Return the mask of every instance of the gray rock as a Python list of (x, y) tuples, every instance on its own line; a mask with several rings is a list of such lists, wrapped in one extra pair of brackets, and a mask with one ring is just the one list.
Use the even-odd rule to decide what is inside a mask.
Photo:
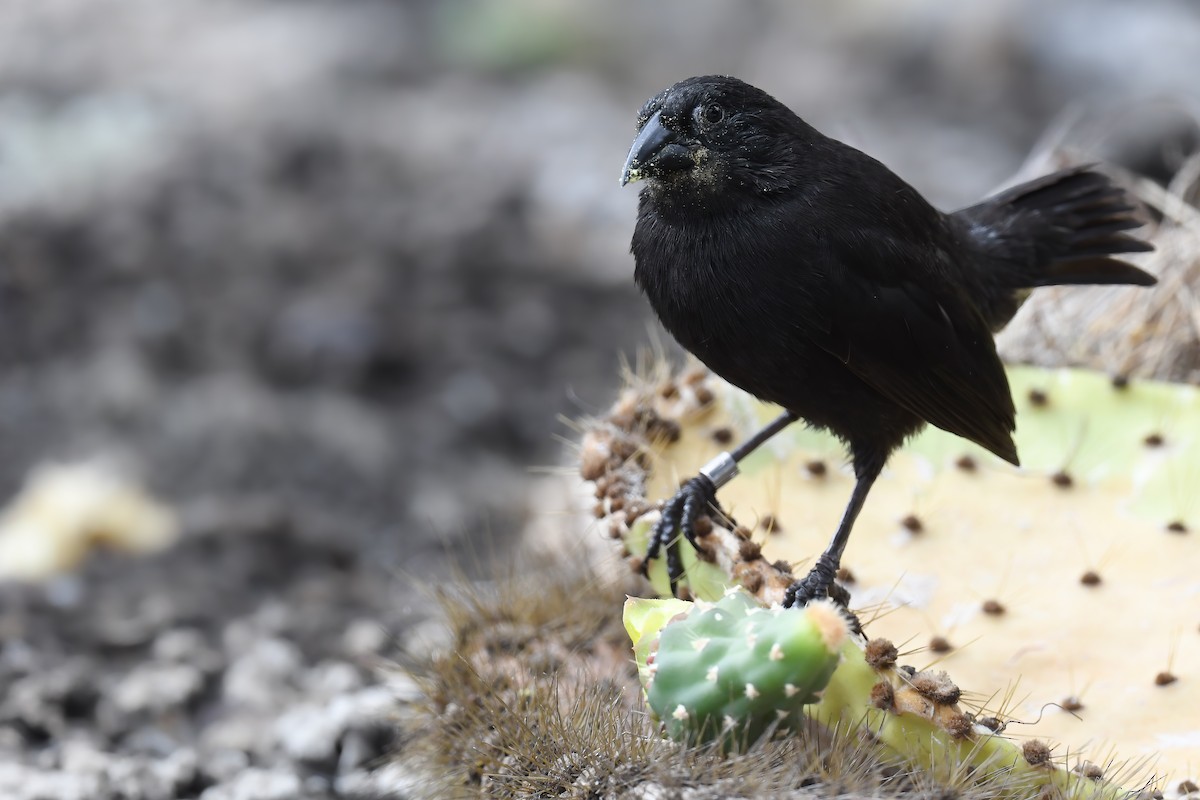
[(249, 756), (245, 750), (226, 748), (208, 751), (203, 760), (203, 767), (205, 771), (215, 782), (220, 783), (231, 781), (248, 769), (250, 762)]
[(347, 625), (343, 640), (343, 646), (348, 656), (361, 657), (379, 654), (384, 650), (390, 640), (390, 635), (387, 629), (381, 622), (371, 619), (361, 619), (354, 621)]
[(201, 692), (204, 686), (204, 677), (198, 667), (185, 663), (148, 662), (135, 667), (112, 689), (111, 702), (118, 711), (129, 715), (142, 714), (161, 714), (184, 706)]
[(154, 640), (151, 651), (154, 658), (165, 662), (190, 664), (205, 673), (214, 672), (222, 666), (223, 662), (222, 656), (214, 649), (201, 631), (191, 628), (174, 628), (163, 632)]
[(284, 753), (295, 760), (334, 767), (338, 762), (338, 749), (347, 731), (355, 731), (360, 734), (356, 753), (363, 753), (365, 749), (374, 748), (370, 755), (347, 757), (347, 769), (358, 767), (362, 760), (378, 754), (378, 747), (373, 745), (369, 730), (388, 714), (395, 704), (394, 696), (384, 687), (374, 686), (349, 694), (336, 694), (323, 704), (307, 703), (294, 707), (277, 719), (274, 732)]
[(306, 697), (316, 699), (327, 699), (355, 692), (363, 687), (363, 677), (360, 669), (351, 664), (340, 661), (328, 661), (320, 663), (305, 671), (300, 681), (301, 692)]
[(256, 640), (249, 644), (246, 650), (231, 662), (223, 677), (223, 692), (227, 701), (233, 706), (267, 708), (274, 704), (279, 696), (291, 694), (298, 679), (302, 660), (299, 650), (293, 643), (283, 639), (272, 638)]
[(98, 775), (73, 775), (58, 771), (47, 771), (19, 764), (0, 762), (0, 796), (13, 800), (107, 800), (108, 795), (103, 779)]
[(295, 800), (302, 792), (303, 782), (293, 771), (281, 769), (267, 769), (252, 767), (240, 772), (227, 782), (207, 788), (200, 795), (199, 800)]
[(36, 671), (14, 680), (0, 701), (0, 718), (17, 722), (27, 730), (42, 735), (58, 736), (64, 733), (69, 720), (86, 718), (92, 715), (100, 690), (90, 672), (88, 659), (76, 658), (48, 670)]

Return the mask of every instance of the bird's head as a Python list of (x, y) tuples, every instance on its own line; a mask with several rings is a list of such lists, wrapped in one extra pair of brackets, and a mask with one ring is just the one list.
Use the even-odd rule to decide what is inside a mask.
[(785, 106), (766, 93), (733, 77), (705, 76), (683, 80), (647, 101), (638, 114), (637, 132), (623, 168), (621, 184), (645, 180), (655, 192), (693, 196), (723, 193), (735, 188), (764, 192), (787, 188), (795, 178), (791, 167), (797, 163), (806, 140), (816, 133)]

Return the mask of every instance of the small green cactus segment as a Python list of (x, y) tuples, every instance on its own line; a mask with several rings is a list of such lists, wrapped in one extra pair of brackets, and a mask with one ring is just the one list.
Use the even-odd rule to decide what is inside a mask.
[(840, 649), (849, 632), (847, 621), (830, 603), (819, 603), (802, 610), (766, 608), (746, 592), (732, 590), (715, 603), (697, 602), (680, 615), (680, 601), (628, 600), (625, 614), (627, 629), (640, 631), (633, 645), (648, 702), (672, 739), (692, 744), (716, 741), (731, 749), (753, 743), (773, 727), (795, 729), (804, 719), (802, 707), (815, 701), (837, 667)]
[(694, 607), (693, 603), (672, 598), (658, 599), (646, 599), (629, 597), (626, 601), (623, 613), (623, 624), (634, 646), (635, 660), (638, 666), (640, 682), (645, 687), (651, 675), (647, 661), (658, 641), (658, 637), (663, 627), (676, 618), (686, 616)]

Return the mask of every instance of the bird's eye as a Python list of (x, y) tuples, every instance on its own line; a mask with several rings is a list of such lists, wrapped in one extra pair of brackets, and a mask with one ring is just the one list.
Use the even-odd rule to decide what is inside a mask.
[(695, 119), (705, 127), (710, 127), (719, 123), (724, 119), (725, 113), (723, 107), (713, 102), (705, 105), (697, 107), (695, 113)]

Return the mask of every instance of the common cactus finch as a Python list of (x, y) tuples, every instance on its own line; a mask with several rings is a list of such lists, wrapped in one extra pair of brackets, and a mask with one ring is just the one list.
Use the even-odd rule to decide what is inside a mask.
[(736, 475), (738, 461), (797, 419), (835, 433), (848, 447), (857, 481), (839, 526), (808, 575), (789, 587), (784, 605), (801, 605), (828, 594), (857, 515), (892, 451), (928, 423), (977, 443), (1015, 465), (1013, 400), (992, 336), (1009, 321), (1033, 287), (1071, 284), (1155, 284), (1154, 276), (1110, 256), (1153, 249), (1125, 232), (1141, 224), (1126, 193), (1089, 167), (1074, 167), (1016, 186), (965, 209), (944, 214), (876, 159), (818, 132), (770, 95), (733, 77), (709, 76), (683, 80), (649, 100), (638, 114), (637, 133), (622, 171), (621, 183), (643, 182), (632, 246), (636, 280), (668, 332), (717, 374), (753, 395), (787, 410), (734, 450), (711, 461), (664, 504), (643, 564), (666, 553), (673, 590), (682, 576), (678, 534), (695, 544), (695, 520), (709, 511), (721, 513), (715, 492)]

